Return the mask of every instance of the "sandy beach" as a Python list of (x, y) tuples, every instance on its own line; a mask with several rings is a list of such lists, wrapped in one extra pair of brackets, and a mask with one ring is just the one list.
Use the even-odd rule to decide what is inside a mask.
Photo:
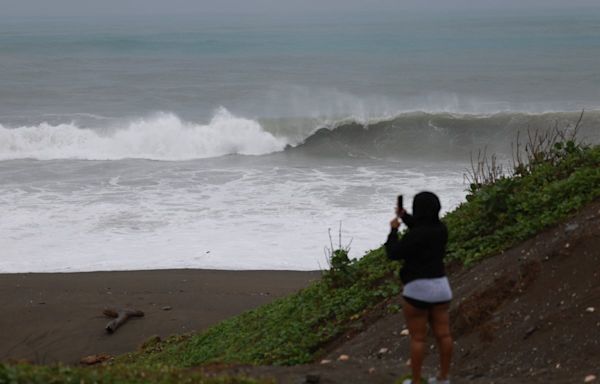
[[(319, 277), (319, 272), (185, 270), (152, 270), (148, 271), (104, 272), (57, 274), (0, 274), (0, 301), (4, 314), (0, 319), (0, 361), (26, 359), (36, 363), (76, 363), (84, 356), (100, 353), (115, 355), (135, 350), (142, 342), (155, 335), (162, 337), (201, 330), (222, 320), (291, 293), (306, 286), (313, 280)], [(101, 313), (105, 307), (122, 308), (129, 307), (144, 311), (145, 317), (131, 319), (113, 334), (107, 334), (104, 329), (109, 319)]]

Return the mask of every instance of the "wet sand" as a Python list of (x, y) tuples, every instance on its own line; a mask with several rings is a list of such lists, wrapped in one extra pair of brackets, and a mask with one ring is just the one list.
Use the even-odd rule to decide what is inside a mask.
[[(99, 353), (115, 355), (134, 350), (143, 342), (154, 335), (164, 337), (175, 334), (202, 330), (222, 320), (291, 293), (306, 286), (313, 280), (319, 278), (321, 272), (269, 271), (166, 270), (147, 271), (101, 272), (57, 274), (0, 274), (0, 303), (3, 314), (0, 318), (0, 361), (15, 359), (26, 359), (36, 363), (49, 363), (53, 362), (76, 363), (84, 356)], [(101, 314), (105, 307), (123, 308), (128, 307), (145, 311), (145, 317), (131, 319), (113, 334), (107, 334), (104, 328), (110, 319)]]

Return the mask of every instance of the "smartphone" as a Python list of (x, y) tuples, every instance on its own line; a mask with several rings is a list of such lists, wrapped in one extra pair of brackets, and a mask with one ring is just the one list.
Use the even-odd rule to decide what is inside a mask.
[(398, 211), (402, 210), (403, 208), (403, 195), (398, 195), (397, 200), (397, 205)]

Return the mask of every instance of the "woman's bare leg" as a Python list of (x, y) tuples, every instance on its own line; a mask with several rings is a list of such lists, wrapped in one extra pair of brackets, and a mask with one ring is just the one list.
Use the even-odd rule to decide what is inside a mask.
[(447, 380), (448, 378), (452, 356), (453, 342), (450, 331), (449, 311), (449, 307), (448, 303), (443, 305), (436, 305), (430, 310), (431, 326), (436, 339), (440, 355), (440, 370), (438, 378), (442, 380)]
[(426, 347), (425, 343), (426, 341), (428, 317), (428, 311), (421, 309), (415, 307), (404, 300), (403, 310), (410, 336), (410, 353), (412, 376), (412, 383), (420, 383), (421, 379), (421, 370)]

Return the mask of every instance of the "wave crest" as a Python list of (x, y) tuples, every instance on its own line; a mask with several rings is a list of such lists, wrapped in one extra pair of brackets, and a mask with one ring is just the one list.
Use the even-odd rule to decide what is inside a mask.
[(231, 154), (260, 155), (283, 150), (287, 144), (285, 139), (278, 138), (263, 129), (259, 123), (253, 120), (237, 117), (228, 112), (225, 108), (220, 108), (208, 124), (203, 125), (183, 121), (173, 113), (159, 113), (150, 118), (132, 121), (103, 131), (79, 126), (74, 123), (52, 125), (45, 122), (35, 126), (7, 127), (0, 125), (0, 160), (32, 158), (42, 160), (61, 159), (112, 160), (130, 158), (164, 160), (184, 160), (214, 157)]

